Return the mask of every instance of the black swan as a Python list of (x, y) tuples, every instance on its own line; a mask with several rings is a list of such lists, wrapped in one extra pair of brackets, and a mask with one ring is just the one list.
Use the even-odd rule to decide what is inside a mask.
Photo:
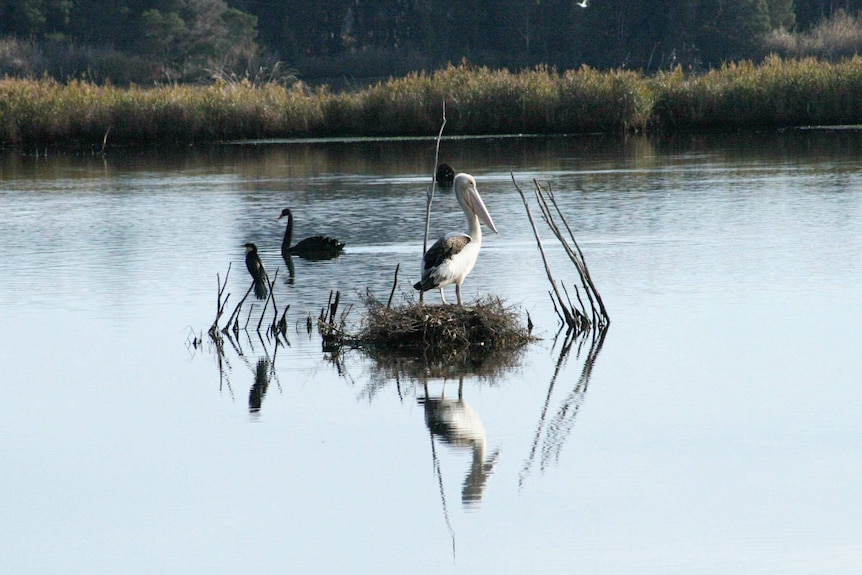
[(292, 235), (293, 231), (293, 215), (290, 208), (285, 208), (281, 213), (278, 219), (287, 216), (287, 224), (282, 244), (282, 254), (286, 259), (291, 255), (296, 255), (308, 259), (328, 259), (336, 257), (340, 254), (346, 245), (333, 237), (318, 235), (306, 238), (291, 246)]

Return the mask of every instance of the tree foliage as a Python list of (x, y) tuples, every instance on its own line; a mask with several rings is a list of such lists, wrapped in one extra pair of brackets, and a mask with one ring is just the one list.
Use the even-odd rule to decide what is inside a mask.
[(589, 0), (586, 7), (573, 0), (71, 0), (0, 0), (0, 34), (25, 40), (107, 48), (154, 61), (168, 74), (183, 76), (191, 69), (217, 69), (249, 67), (261, 57), (295, 66), (311, 60), (379, 57), (382, 53), (394, 59), (413, 59), (430, 68), (466, 59), (477, 64), (513, 68), (544, 64), (573, 69), (585, 64), (597, 68), (625, 67), (655, 70), (676, 66), (705, 69), (733, 59), (759, 57), (760, 38), (773, 31), (806, 31), (839, 12), (858, 14), (862, 8), (862, 0)]

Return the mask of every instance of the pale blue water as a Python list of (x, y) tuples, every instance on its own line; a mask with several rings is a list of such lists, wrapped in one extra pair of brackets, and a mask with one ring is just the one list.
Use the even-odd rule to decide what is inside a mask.
[[(105, 157), (3, 157), (0, 187), (0, 326), (0, 562), (9, 573), (354, 573), (857, 573), (862, 567), (862, 488), (858, 331), (862, 321), (862, 144), (856, 132), (809, 131), (767, 135), (687, 136), (668, 141), (600, 138), (446, 140), (442, 160), (472, 174), (501, 234), (486, 236), (479, 262), (463, 287), (466, 298), (493, 293), (529, 312), (543, 341), (527, 350), (519, 365), (494, 377), (466, 377), (460, 404), (457, 380), (426, 382), (431, 398), (446, 397), (444, 416), (472, 426), (461, 443), (428, 431), (423, 382), (393, 376), (356, 352), (335, 362), (304, 329), (307, 314), (316, 316), (333, 288), (355, 305), (366, 288), (386, 299), (396, 264), (401, 264), (401, 302), (419, 269), (425, 188), (433, 168), (433, 141), (288, 143), (163, 153), (113, 153)], [(560, 349), (546, 279), (510, 173), (528, 190), (533, 177), (550, 182), (577, 236), (613, 321), (588, 378), (581, 376), (590, 345), (572, 348), (551, 387)], [(222, 376), (213, 346), (189, 346), (214, 320), (217, 281), (232, 263), (228, 289), (234, 302), (247, 288), (242, 243), (257, 242), (270, 273), (280, 266), (277, 294), (290, 308), (289, 348), (245, 336), (226, 352)], [(279, 249), (283, 227), (276, 217), (288, 205), (297, 213), (297, 238), (325, 232), (349, 244), (342, 257), (324, 263), (296, 259), (296, 283), (288, 284)], [(454, 199), (441, 194), (435, 202), (434, 233), (464, 227)], [(259, 357), (274, 365), (259, 411), (248, 406)], [(575, 282), (573, 268), (545, 236), (556, 276)]]

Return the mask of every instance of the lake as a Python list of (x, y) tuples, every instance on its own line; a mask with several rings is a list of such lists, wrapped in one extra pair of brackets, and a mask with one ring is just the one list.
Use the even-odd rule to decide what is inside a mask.
[[(2, 220), (0, 249), (0, 450), (1, 456), (0, 561), (8, 573), (444, 573), (747, 574), (858, 573), (862, 568), (862, 445), (859, 331), (862, 321), (862, 132), (850, 128), (776, 132), (655, 137), (480, 138), (443, 140), (439, 159), (473, 175), (500, 234), (486, 233), (478, 263), (462, 287), (467, 301), (494, 294), (530, 318), (540, 339), (500, 370), (449, 379), (395, 372), (358, 351), (324, 353), (320, 335), (305, 328), (338, 289), (349, 327), (361, 326), (366, 291), (385, 302), (400, 264), (394, 304), (415, 301), (434, 140), (260, 142), (171, 150), (0, 157)], [(612, 320), (598, 350), (590, 337), (564, 342), (537, 246), (511, 176), (528, 192), (534, 179), (550, 187), (573, 230)], [(243, 258), (245, 242), (256, 243), (282, 307), (289, 303), (287, 346), (257, 333), (254, 323), (219, 355), (206, 333), (216, 315), (218, 285), (225, 280), (230, 310), (250, 285)], [(348, 244), (340, 257), (322, 262), (296, 258), (292, 281), (280, 253), (284, 206), (296, 213), (295, 239), (326, 233)], [(432, 236), (466, 228), (453, 195), (437, 190), (432, 211)], [(560, 246), (539, 226), (554, 276), (571, 286), (578, 276)]]

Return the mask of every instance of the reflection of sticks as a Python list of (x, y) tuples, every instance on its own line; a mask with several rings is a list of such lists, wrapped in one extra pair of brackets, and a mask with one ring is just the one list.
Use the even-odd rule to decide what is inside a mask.
[(543, 472), (552, 457), (557, 460), (564, 444), (570, 433), (585, 397), (594, 365), (601, 350), (607, 329), (596, 329), (590, 339), (590, 346), (579, 377), (573, 389), (561, 402), (550, 422), (545, 423), (551, 404), (551, 399), (556, 382), (566, 362), (572, 346), (579, 338), (578, 356), (581, 350), (580, 346), (587, 340), (586, 333), (576, 334), (569, 329), (566, 333), (550, 383), (545, 401), (537, 423), (535, 435), (529, 453), (519, 474), (519, 487), (521, 487), (534, 463), (536, 454), (544, 431), (544, 438), (541, 442), (541, 463), (540, 468)]
[[(431, 207), (435, 191), (436, 183), (436, 172), (439, 160), (439, 152), (442, 135), (446, 122), (446, 114), (445, 101), (444, 99), (442, 111), (442, 121), (436, 142), (434, 169), (432, 176), (432, 182), (427, 195), (426, 209), (425, 228), (422, 253), (423, 257), (427, 250), (428, 237), (430, 230), (430, 223)], [(420, 290), (419, 297), (420, 304), (424, 301), (424, 292)]]
[(562, 447), (569, 435), (581, 406), (584, 401), (593, 367), (603, 344), (606, 330), (596, 330), (582, 368), (581, 374), (574, 388), (562, 401), (556, 413), (548, 426), (545, 440), (542, 450), (541, 470), (544, 469), (551, 459), (558, 460)]
[(217, 357), (219, 372), (219, 391), (221, 391), (225, 384), (232, 399), (234, 398), (229, 376), (230, 364), (224, 354), (223, 348), (216, 346), (217, 350)]
[(570, 330), (567, 332), (551, 378), (546, 397), (536, 428), (536, 430), (529, 454), (519, 475), (519, 487), (521, 487), (532, 465), (544, 425), (554, 387), (562, 367), (566, 362), (574, 337), (569, 336), (574, 333)]

